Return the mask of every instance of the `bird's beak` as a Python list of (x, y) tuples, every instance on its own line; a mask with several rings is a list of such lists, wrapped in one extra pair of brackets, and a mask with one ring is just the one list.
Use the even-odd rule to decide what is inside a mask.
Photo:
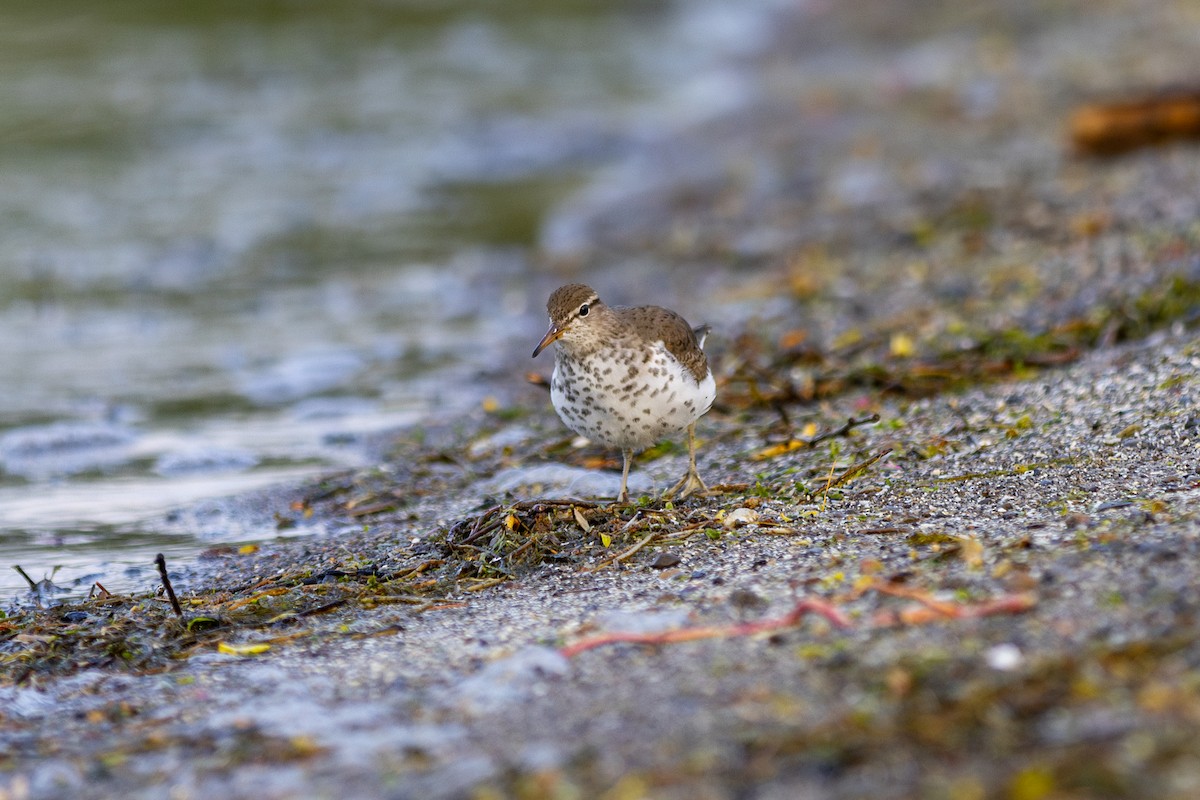
[(551, 323), (550, 328), (533, 351), (532, 357), (536, 357), (543, 350), (563, 335), (566, 326), (560, 328)]

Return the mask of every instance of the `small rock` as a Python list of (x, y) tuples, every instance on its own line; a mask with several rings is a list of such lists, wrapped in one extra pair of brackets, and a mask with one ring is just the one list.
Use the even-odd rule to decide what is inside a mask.
[(728, 598), (731, 605), (744, 609), (754, 609), (761, 608), (767, 605), (766, 600), (756, 593), (752, 591), (744, 589), (736, 589), (730, 593)]
[(667, 552), (661, 552), (650, 564), (651, 567), (657, 569), (664, 569), (673, 567), (679, 564), (681, 560), (679, 556), (673, 553)]
[(1003, 671), (1011, 671), (1019, 667), (1023, 660), (1023, 656), (1020, 650), (1016, 645), (1009, 643), (1004, 643), (992, 647), (985, 652), (985, 662), (993, 669)]

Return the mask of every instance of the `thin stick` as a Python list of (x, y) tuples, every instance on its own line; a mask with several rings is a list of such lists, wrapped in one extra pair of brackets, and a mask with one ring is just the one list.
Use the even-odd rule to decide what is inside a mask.
[(893, 451), (891, 447), (883, 450), (871, 457), (857, 464), (853, 465), (841, 473), (837, 477), (827, 481), (826, 485), (812, 492), (812, 494), (820, 494), (828, 491), (847, 482), (857, 476), (868, 468)]
[(168, 576), (164, 555), (160, 553), (156, 557), (155, 561), (164, 586), (173, 609), (177, 616), (182, 617), (183, 611), (178, 601)]
[(652, 532), (628, 549), (612, 559), (612, 563), (618, 563), (627, 559), (632, 556), (659, 535), (660, 531), (652, 531)]
[(826, 601), (815, 598), (807, 598), (798, 602), (788, 614), (780, 618), (727, 626), (708, 626), (678, 629), (654, 633), (616, 632), (606, 633), (587, 638), (561, 649), (562, 655), (569, 658), (587, 650), (613, 643), (662, 644), (717, 638), (728, 638), (748, 636), (777, 631), (794, 627), (807, 613), (817, 613), (839, 629), (851, 628), (852, 624), (842, 611)]
[(508, 577), (485, 579), (478, 583), (464, 588), (463, 591), (468, 592), (476, 592), (485, 590), (501, 584), (511, 579)]
[(14, 565), (13, 568), (26, 580), (30, 587), (31, 592), (37, 593), (37, 585), (23, 569), (20, 565)]
[[(829, 472), (827, 478), (825, 489), (828, 490), (833, 485), (834, 471), (836, 459), (831, 460)], [(828, 491), (824, 491), (822, 495), (821, 505), (819, 510), (822, 514), (825, 512), (828, 499)]]
[(659, 534), (659, 531), (652, 531), (628, 549), (617, 555), (612, 556), (602, 561), (593, 567), (582, 570), (585, 572), (596, 572), (612, 564), (626, 560), (640, 550)]
[(855, 427), (879, 421), (880, 417), (878, 413), (874, 413), (868, 416), (860, 418), (849, 418), (846, 423), (839, 427), (819, 434), (806, 441), (810, 447), (815, 445), (822, 441), (844, 435), (848, 433)]

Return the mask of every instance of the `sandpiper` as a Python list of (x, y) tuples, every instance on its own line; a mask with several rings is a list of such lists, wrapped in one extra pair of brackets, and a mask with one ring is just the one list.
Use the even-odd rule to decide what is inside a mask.
[(564, 423), (573, 431), (599, 444), (620, 448), (624, 461), (618, 502), (628, 502), (627, 481), (633, 455), (686, 428), (688, 436), (689, 465), (687, 474), (664, 495), (668, 498), (708, 491), (696, 468), (695, 421), (708, 411), (715, 399), (715, 382), (702, 347), (709, 327), (692, 328), (679, 314), (659, 306), (609, 307), (590, 286), (571, 283), (552, 292), (547, 304), (551, 327), (532, 353), (534, 357), (553, 342), (558, 342), (555, 366), (551, 381), (551, 402)]

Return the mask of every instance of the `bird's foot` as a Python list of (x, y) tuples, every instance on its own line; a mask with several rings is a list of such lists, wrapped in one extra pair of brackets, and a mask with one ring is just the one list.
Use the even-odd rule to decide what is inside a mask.
[(693, 466), (682, 479), (664, 494), (664, 499), (683, 499), (694, 494), (702, 496), (708, 494), (708, 488)]

